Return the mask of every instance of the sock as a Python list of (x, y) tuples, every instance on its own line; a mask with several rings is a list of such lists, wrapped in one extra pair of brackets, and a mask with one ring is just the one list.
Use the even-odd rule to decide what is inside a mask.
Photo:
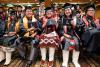
[(55, 48), (49, 47), (49, 61), (53, 61), (54, 60)]
[(64, 50), (62, 51), (63, 55), (62, 53), (63, 57), (63, 61), (62, 66), (63, 66), (67, 67), (68, 65), (69, 53), (69, 51), (68, 50)]
[(45, 62), (46, 58), (46, 48), (40, 48), (41, 52), (42, 61), (43, 59)]
[(80, 52), (78, 51), (73, 50), (73, 54), (72, 59), (74, 60), (72, 60), (75, 66), (76, 67), (80, 67), (80, 66), (78, 62)]

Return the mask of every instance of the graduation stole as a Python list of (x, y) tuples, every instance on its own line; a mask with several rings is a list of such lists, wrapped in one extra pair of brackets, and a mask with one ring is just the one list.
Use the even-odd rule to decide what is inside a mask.
[[(87, 28), (89, 26), (89, 22), (86, 17), (87, 16), (83, 16), (83, 20)], [(99, 24), (98, 23), (100, 22), (97, 22), (97, 19), (93, 18), (93, 21), (94, 25), (98, 26)]]
[[(26, 16), (23, 18), (23, 25), (25, 29), (28, 29), (28, 20)], [(35, 17), (33, 15), (32, 17), (32, 22), (36, 22), (37, 21)], [(29, 32), (27, 32), (24, 36), (28, 37), (29, 36)], [(33, 29), (32, 32), (34, 32)]]

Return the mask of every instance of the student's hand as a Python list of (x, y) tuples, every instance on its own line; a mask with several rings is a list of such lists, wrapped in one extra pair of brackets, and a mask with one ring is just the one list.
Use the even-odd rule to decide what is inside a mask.
[(37, 33), (35, 33), (31, 35), (31, 37), (35, 37)]
[(43, 19), (43, 23), (42, 27), (44, 28), (46, 25), (48, 21), (48, 19), (44, 17)]
[(69, 39), (73, 39), (72, 36), (64, 33), (64, 36)]
[(34, 33), (33, 35), (32, 33), (31, 37), (35, 37)]
[(5, 36), (9, 36), (6, 34), (2, 35)]
[(27, 29), (27, 31), (30, 31), (34, 29), (34, 27)]
[(62, 42), (64, 38), (64, 37), (63, 35), (60, 39)]

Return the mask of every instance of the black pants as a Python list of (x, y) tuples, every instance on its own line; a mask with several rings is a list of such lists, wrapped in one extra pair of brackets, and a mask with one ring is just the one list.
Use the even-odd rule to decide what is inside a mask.
[(100, 38), (99, 40), (100, 36), (100, 32), (98, 32), (94, 34), (91, 39), (87, 47), (87, 51), (92, 53), (99, 52), (98, 50), (100, 49)]
[(94, 34), (99, 32), (99, 30), (97, 29), (94, 29), (87, 31), (83, 33), (82, 38), (82, 39), (85, 43), (85, 45), (87, 45)]
[(86, 49), (87, 47), (87, 51), (91, 52), (95, 50), (94, 46), (98, 46), (96, 45), (96, 41), (97, 41), (100, 39), (96, 40), (99, 36), (98, 36), (100, 33), (100, 31), (98, 29), (94, 29), (92, 30), (87, 31), (82, 35), (82, 39), (84, 43), (85, 47)]

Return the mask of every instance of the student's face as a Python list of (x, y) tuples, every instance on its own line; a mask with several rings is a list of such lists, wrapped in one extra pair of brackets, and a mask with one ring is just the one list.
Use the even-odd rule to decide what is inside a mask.
[(89, 8), (87, 11), (87, 15), (92, 16), (96, 15), (95, 14), (95, 10), (93, 8)]
[(21, 12), (23, 10), (21, 9), (23, 8), (19, 7), (18, 6), (17, 11)]
[(18, 6), (17, 11), (20, 15), (22, 12), (22, 8), (20, 7), (19, 8)]
[(77, 10), (81, 9), (80, 8), (80, 6), (77, 6)]
[(59, 12), (55, 10), (54, 13), (54, 15), (59, 15)]
[(65, 14), (66, 16), (70, 16), (72, 14), (72, 10), (70, 8), (66, 8), (68, 9), (65, 9)]
[(32, 17), (33, 13), (31, 9), (27, 9), (25, 13), (27, 17), (30, 17), (28, 18)]
[(53, 15), (53, 11), (52, 10), (48, 10), (46, 13), (47, 18), (48, 17), (52, 17)]
[(82, 15), (79, 13), (77, 13), (76, 16), (79, 17)]

